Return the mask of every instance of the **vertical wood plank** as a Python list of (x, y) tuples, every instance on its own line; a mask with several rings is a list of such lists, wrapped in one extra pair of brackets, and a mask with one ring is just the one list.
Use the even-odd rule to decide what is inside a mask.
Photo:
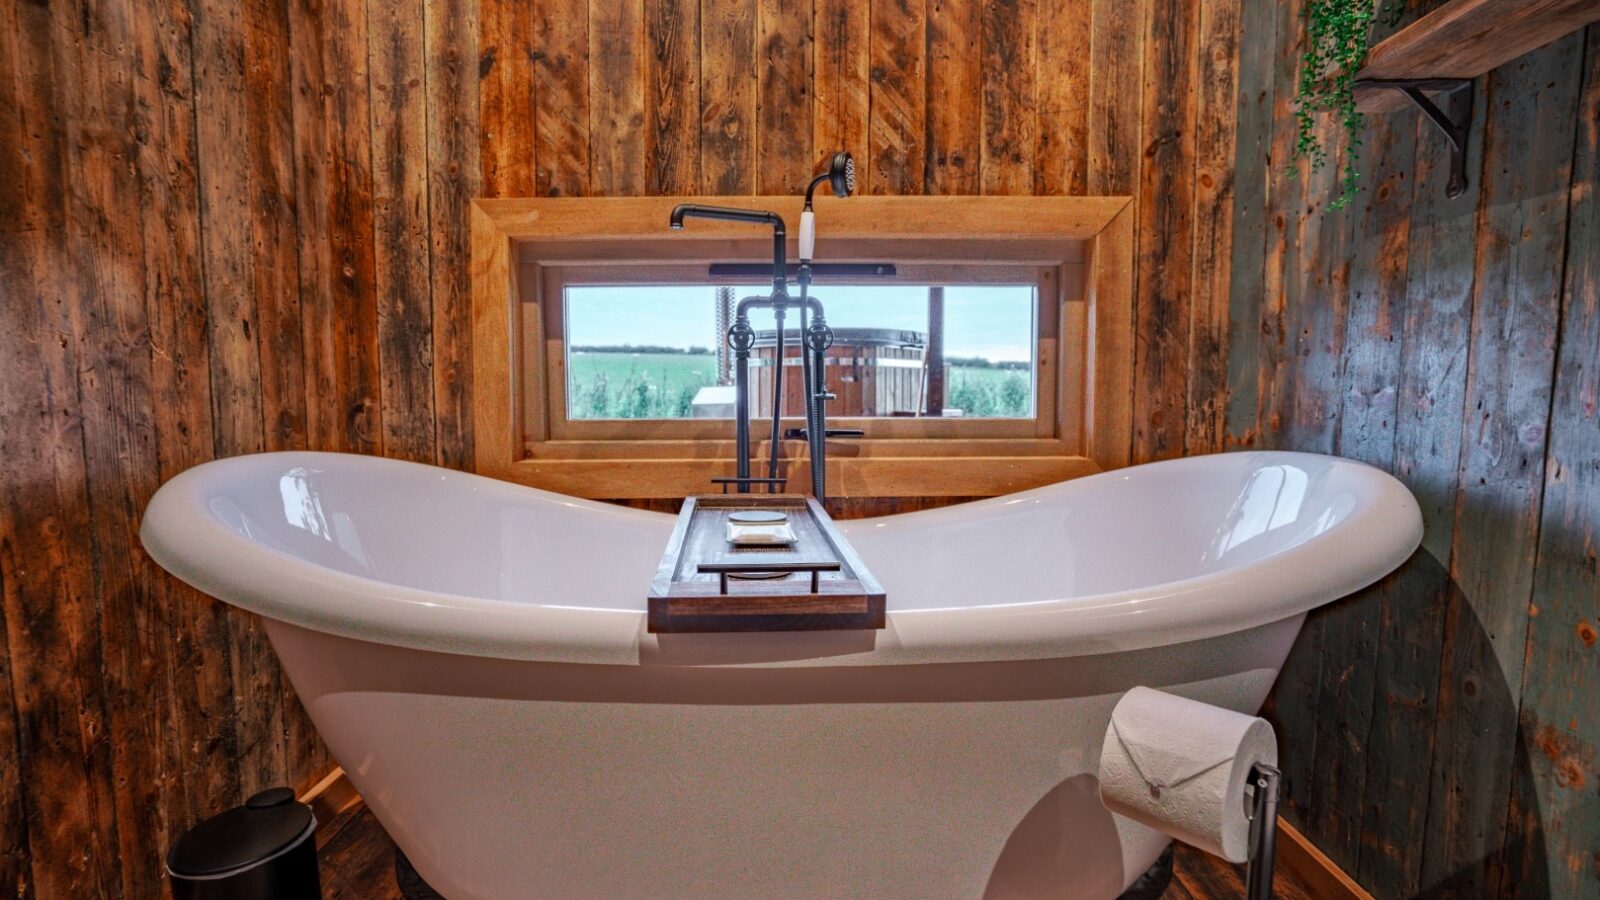
[(1137, 189), (1142, 147), (1140, 135), (1142, 70), (1145, 58), (1141, 5), (1127, 3), (1122, 0), (1093, 0), (1092, 11), (1091, 81), (1089, 99), (1088, 191), (1092, 195), (1134, 195)]
[(1193, 218), (1196, 41), (1199, 7), (1197, 0), (1158, 0), (1145, 6), (1145, 65), (1142, 94), (1144, 152), (1139, 175), (1139, 273), (1136, 300), (1134, 443), (1133, 458), (1136, 463), (1173, 457), (1183, 452), (1188, 390), (1191, 286), (1194, 235)]
[[(153, 5), (148, 27), (133, 29), (136, 104), (149, 111), (149, 128), (139, 133), (137, 166), (144, 258), (144, 305), (149, 331), (155, 470), (144, 490), (212, 457), (213, 449), (205, 298), (201, 268), (201, 228), (197, 179), (198, 157), (188, 3), (178, 0)], [(239, 794), (228, 609), (144, 562), (151, 581), (151, 596), (135, 626), (143, 637), (142, 665), (158, 667), (170, 699), (160, 776), (136, 802), (165, 810), (163, 841)], [(279, 408), (290, 409), (296, 402), (288, 399)], [(143, 730), (143, 716), (133, 728)]]
[(592, 112), (589, 152), (592, 194), (628, 197), (645, 193), (646, 181), (642, 162), (645, 157), (645, 38), (643, 30), (643, 0), (590, 0), (589, 15), (590, 108)]
[(118, 750), (107, 762), (116, 786), (113, 802), (98, 809), (115, 812), (119, 856), (126, 861), (116, 869), (115, 888), (128, 897), (160, 892), (163, 879), (159, 866), (141, 854), (145, 846), (170, 834), (160, 790), (167, 762), (180, 740), (170, 714), (152, 724), (150, 711), (171, 709), (169, 666), (172, 652), (153, 566), (139, 549), (134, 515), (154, 488), (158, 455), (144, 286), (149, 283), (142, 229), (126, 226), (143, 218), (138, 166), (149, 113), (140, 110), (133, 55), (138, 26), (128, 5), (108, 4), (77, 12), (76, 121), (69, 125), (69, 171), (75, 171), (68, 209), (68, 241), (83, 263), (71, 321), (81, 360), (78, 389), (89, 490), (88, 530), (93, 539), (92, 566), (103, 666), (101, 690), (109, 719), (104, 734)]
[(701, 90), (700, 115), (701, 191), (713, 195), (740, 195), (756, 193), (756, 81), (754, 74), (756, 54), (756, 0), (701, 0)]
[(393, 3), (377, 0), (368, 4), (368, 48), (371, 94), (374, 260), (379, 370), (381, 374), (380, 412), (384, 455), (416, 461), (431, 461), (435, 458), (430, 283), (428, 240), (427, 127), (422, 6), (419, 2)]
[(1088, 264), (1096, 274), (1089, 282), (1093, 287), (1088, 297), (1090, 346), (1095, 348), (1090, 388), (1090, 407), (1087, 418), (1090, 432), (1089, 447), (1094, 461), (1104, 469), (1127, 466), (1132, 453), (1135, 325), (1134, 306), (1137, 244), (1136, 223), (1137, 205), (1130, 200), (1094, 242)]
[[(1396, 401), (1402, 370), (1401, 335), (1406, 289), (1411, 190), (1416, 124), (1408, 115), (1375, 121), (1369, 130), (1368, 157), (1373, 177), (1363, 186), (1365, 200), (1353, 236), (1346, 347), (1342, 370), (1339, 446), (1342, 454), (1393, 472), (1398, 428)], [(1393, 726), (1399, 719), (1384, 714), (1380, 705), (1399, 700), (1395, 664), (1391, 635), (1404, 624), (1405, 587), (1414, 582), (1399, 572), (1344, 603), (1340, 660), (1327, 667), (1345, 678), (1340, 689), (1328, 699), (1354, 750), (1339, 760), (1341, 789), (1337, 805), (1337, 826), (1359, 845), (1357, 870), (1386, 895), (1395, 890), (1396, 866), (1403, 864), (1396, 845), (1368, 829), (1371, 815), (1404, 815), (1390, 804), (1391, 791), (1400, 791), (1400, 803), (1408, 786), (1394, 779), (1396, 768), (1385, 762), (1404, 752), (1413, 735), (1397, 733)]]
[(1448, 877), (1466, 893), (1491, 893), (1499, 884), (1506, 811), (1514, 773), (1518, 707), (1540, 513), (1564, 243), (1582, 49), (1581, 35), (1573, 34), (1492, 73), (1488, 81), (1483, 146), (1483, 199), (1476, 236), (1475, 294), (1450, 572), (1451, 582), (1439, 699), (1439, 729), (1423, 882)]
[(983, 131), (980, 183), (983, 194), (1027, 194), (1033, 192), (1035, 139), (1035, 71), (1037, 62), (1035, 30), (1038, 9), (1034, 0), (1001, 0), (984, 4), (981, 17), (983, 100), (981, 111)]
[[(276, 238), (273, 222), (256, 218), (253, 193), (270, 183), (267, 160), (275, 145), (272, 126), (259, 121), (270, 101), (250, 79), (250, 67), (261, 56), (270, 56), (270, 26), (255, 27), (267, 17), (266, 5), (205, 2), (197, 8), (194, 29), (196, 108), (200, 164), (201, 232), (208, 314), (215, 450), (219, 457), (264, 451), (266, 444), (260, 305), (274, 306), (278, 297), (263, 298), (256, 291), (277, 291), (276, 273), (256, 273), (255, 241)], [(256, 621), (233, 609), (227, 614), (229, 663), (234, 687), (233, 715), (238, 735), (235, 751), (241, 789), (247, 792), (274, 785), (286, 767), (282, 738), (284, 718), (283, 688), (276, 662)], [(251, 136), (245, 152), (238, 152), (239, 135)], [(276, 329), (284, 328), (283, 316), (274, 316)], [(263, 257), (260, 267), (278, 263)]]
[(294, 191), (293, 118), (287, 0), (249, 0), (244, 6), (244, 90), (248, 99), (247, 132), (251, 204), (251, 292), (256, 301), (256, 345), (259, 362), (263, 449), (271, 450), (303, 449), (306, 444), (306, 402), (301, 312), (297, 281), (298, 255)]
[(865, 183), (870, 160), (867, 153), (868, 143), (870, 63), (870, 4), (853, 0), (815, 0), (813, 14), (813, 73), (812, 150), (817, 163), (841, 149), (850, 152), (856, 163), (858, 181)]
[(1192, 455), (1224, 450), (1228, 383), (1228, 341), (1230, 322), (1231, 253), (1233, 240), (1237, 112), (1239, 87), (1238, 68), (1241, 0), (1216, 0), (1200, 4), (1197, 23), (1194, 134), (1194, 171), (1191, 219), (1194, 237), (1188, 288), (1191, 292), (1184, 453)]
[(1600, 312), (1600, 193), (1600, 27), (1589, 27), (1569, 205), (1566, 269), (1539, 542), (1521, 702), (1518, 775), (1526, 764), (1528, 773), (1514, 782), (1506, 846), (1514, 851), (1500, 886), (1501, 896), (1544, 890), (1551, 897), (1575, 897), (1594, 892), (1600, 877), (1600, 817), (1592, 800), (1600, 776), (1600, 586)]
[[(1270, 4), (1265, 12), (1270, 16), (1277, 50), (1271, 58), (1271, 138), (1267, 148), (1272, 174), (1265, 193), (1265, 218), (1260, 297), (1254, 330), (1257, 335), (1256, 405), (1252, 428), (1242, 441), (1246, 446), (1270, 449), (1280, 446), (1287, 380), (1285, 336), (1287, 299), (1286, 270), (1292, 267), (1290, 233), (1301, 213), (1305, 168), (1293, 160), (1292, 102), (1301, 51), (1301, 3)], [(1277, 728), (1286, 799), (1281, 808), (1282, 816), (1303, 830), (1309, 826), (1306, 801), (1314, 788), (1317, 772), (1317, 706), (1324, 617), (1314, 611), (1300, 632), (1269, 699), (1269, 717)]]
[(871, 77), (867, 175), (863, 192), (871, 194), (918, 194), (924, 185), (927, 91), (925, 79), (926, 17), (924, 4), (910, 0), (873, 0), (871, 14)]
[(1240, 0), (1240, 34), (1236, 65), (1239, 89), (1236, 125), (1234, 219), (1231, 227), (1230, 300), (1228, 329), (1226, 439), (1229, 447), (1249, 446), (1258, 434), (1260, 373), (1263, 344), (1262, 316), (1264, 304), (1269, 185), (1277, 172), (1274, 163), (1275, 60), (1281, 52), (1273, 14), (1278, 5), (1272, 0)]
[(195, 95), (199, 150), (204, 272), (210, 330), (212, 389), (218, 456), (262, 451), (263, 445), (260, 361), (255, 341), (259, 330), (254, 293), (253, 252), (254, 226), (250, 155), (237, 151), (239, 136), (249, 133), (252, 98), (247, 94), (244, 8), (239, 3), (205, 0), (197, 5), (195, 20), (195, 81), (206, 88)]
[[(533, 56), (536, 99), (534, 155), (538, 162), (535, 191), (544, 196), (583, 196), (591, 192), (590, 22), (586, 0), (536, 0), (534, 25), (536, 46)], [(490, 196), (504, 196), (491, 191)]]
[[(21, 216), (5, 225), (0, 271), (8, 286), (8, 302), (0, 303), (0, 345), (7, 359), (27, 362), (7, 367), (7, 390), (0, 391), (0, 447), (9, 463), (0, 470), (0, 588), (7, 640), (5, 665), (15, 707), (19, 786), (26, 790), (24, 834), (7, 835), (7, 843), (26, 847), (29, 855), (5, 864), (35, 896), (85, 896), (120, 887), (108, 861), (118, 849), (110, 755), (103, 739), (108, 726), (101, 675), (103, 666), (93, 575), (86, 451), (77, 374), (84, 364), (72, 324), (88, 260), (70, 250), (67, 173), (73, 157), (81, 159), (79, 136), (83, 80), (74, 46), (63, 46), (76, 10), (20, 4), (6, 9), (18, 28), (4, 66), (15, 80), (19, 120), (16, 194)], [(26, 786), (59, 785), (55, 791)]]
[[(28, 151), (36, 148), (25, 124), (47, 100), (41, 93), (24, 94), (24, 62), (18, 4), (0, 7), (0, 97), (0, 183), (8, 186), (0, 194), (0, 284), (21, 285), (34, 281), (34, 268), (42, 240), (43, 211), (38, 208), (36, 164)], [(15, 579), (13, 547), (19, 537), (11, 531), (16, 518), (11, 478), (0, 474), (0, 884), (19, 885), (19, 896), (31, 896), (26, 886), (32, 878), (27, 819), (23, 737), (16, 699), (16, 681), (9, 656), (11, 645), (9, 612), (21, 604), (19, 587), (6, 584)], [(36, 434), (29, 420), (39, 405), (38, 374), (25, 385), (17, 384), (0, 394), (0, 451), (10, 456), (24, 452), (18, 436)], [(38, 331), (32, 320), (36, 297), (16, 291), (9, 303), (0, 304), (0, 351), (8, 358), (21, 351), (20, 337)]]
[(756, 65), (758, 84), (756, 148), (756, 187), (759, 194), (793, 194), (804, 190), (813, 172), (814, 161), (810, 141), (813, 134), (811, 84), (812, 36), (812, 4), (795, 0), (762, 0), (758, 2), (756, 35), (758, 50)]
[[(1452, 200), (1445, 196), (1448, 154), (1435, 138), (1434, 125), (1409, 112), (1393, 124), (1412, 128), (1415, 151), (1399, 381), (1397, 386), (1394, 470), (1418, 500), (1425, 526), (1422, 548), (1383, 586), (1380, 636), (1374, 664), (1375, 690), (1382, 699), (1381, 723), (1371, 739), (1374, 755), (1369, 760), (1362, 828), (1369, 837), (1356, 872), (1364, 883), (1385, 894), (1408, 896), (1422, 889), (1424, 856), (1415, 837), (1430, 828), (1429, 812), (1436, 733), (1443, 618), (1449, 586), (1448, 564), (1452, 538), (1468, 340), (1472, 316), (1472, 252), (1478, 193), (1475, 188)], [(1479, 172), (1480, 143), (1471, 143), (1468, 172)], [(1481, 107), (1473, 133), (1481, 133)]]
[(25, 820), (17, 831), (7, 831), (4, 842), (27, 853), (0, 864), (36, 896), (91, 896), (120, 890), (116, 873), (107, 869), (118, 850), (102, 673), (102, 653), (93, 579), (87, 472), (77, 386), (78, 350), (70, 337), (68, 280), (57, 264), (69, 260), (62, 232), (7, 235), (0, 253), (0, 273), (9, 285), (36, 284), (36, 289), (9, 293), (11, 301), (0, 305), (0, 345), (10, 358), (34, 361), (7, 373), (9, 389), (0, 393), (0, 447), (11, 461), (0, 474), (0, 600), (4, 601), (5, 668), (16, 719), (15, 787)]
[(983, 55), (973, 52), (973, 36), (984, 34), (980, 5), (962, 0), (929, 0), (926, 13), (927, 75), (925, 190), (931, 194), (975, 195), (982, 192), (980, 169), (983, 160), (985, 80)]
[(700, 183), (698, 110), (700, 106), (699, 7), (697, 0), (645, 0), (645, 31), (649, 48), (647, 64), (647, 192), (653, 194), (691, 194), (697, 192)]
[(480, 55), (476, 48), (478, 30), (473, 4), (467, 0), (425, 0), (427, 147), (427, 171), (433, 360), (433, 397), (438, 463), (452, 468), (467, 469), (473, 456), (471, 426), (471, 314), (469, 268), (470, 247), (469, 204), (478, 191), (479, 145), (472, 140), (470, 124), (477, 119), (479, 105), (478, 84), (472, 64)]
[[(1397, 314), (1404, 306), (1406, 276), (1405, 239), (1409, 229), (1410, 174), (1415, 123), (1404, 117), (1375, 123), (1368, 129), (1364, 159), (1371, 176), (1362, 187), (1366, 204), (1323, 214), (1341, 227), (1317, 254), (1325, 258), (1337, 253), (1350, 260), (1347, 284), (1334, 286), (1346, 293), (1345, 341), (1336, 367), (1337, 387), (1312, 382), (1300, 388), (1327, 395), (1322, 415), (1332, 417), (1333, 442), (1339, 453), (1389, 470), (1393, 466), (1396, 422), (1394, 404), (1401, 360)], [(1341, 865), (1356, 872), (1371, 852), (1382, 852), (1382, 842), (1363, 832), (1368, 781), (1385, 777), (1383, 766), (1374, 766), (1375, 747), (1384, 745), (1382, 728), (1374, 735), (1375, 694), (1389, 686), (1380, 683), (1377, 658), (1387, 596), (1398, 580), (1389, 579), (1342, 601), (1322, 617), (1324, 631), (1318, 711), (1319, 764), (1314, 821), (1323, 839), (1322, 848), (1340, 854)], [(1299, 300), (1306, 305), (1328, 302), (1314, 292)]]
[(516, 403), (512, 361), (505, 347), (492, 347), (486, 336), (510, 334), (516, 318), (511, 305), (522, 301), (516, 292), (507, 297), (504, 290), (493, 285), (511, 285), (516, 267), (507, 238), (481, 206), (471, 206), (469, 210), (471, 250), (470, 262), (474, 337), (472, 347), (477, 399), (494, 415), (477, 417), (474, 438), (474, 472), (493, 478), (518, 458), (524, 446), (523, 431), (516, 427)]
[(313, 447), (350, 452), (376, 452), (381, 449), (380, 382), (377, 347), (377, 310), (372, 189), (372, 154), (368, 81), (367, 14), (362, 0), (301, 0), (291, 11), (291, 31), (296, 45), (309, 48), (296, 56), (297, 207), (301, 223), (301, 287), (309, 388), (314, 410)]
[[(1037, 74), (1033, 193), (1041, 195), (1082, 195), (1088, 192), (1089, 137), (1088, 133), (1089, 103), (1092, 82), (1091, 55), (1093, 36), (1093, 0), (1039, 0), (1035, 17)], [(1230, 52), (1226, 61), (1230, 71), (1235, 61)], [(1232, 121), (1231, 106), (1225, 114), (1225, 121)]]
[[(1281, 423), (1284, 446), (1321, 453), (1339, 453), (1340, 394), (1324, 387), (1341, 383), (1349, 298), (1350, 238), (1354, 216), (1349, 210), (1334, 210), (1329, 205), (1339, 188), (1338, 168), (1331, 164), (1314, 173), (1303, 167), (1303, 212), (1293, 219), (1281, 265), (1287, 358), (1281, 370), (1287, 414)], [(1321, 649), (1310, 689), (1314, 694), (1316, 771), (1302, 793), (1303, 823), (1317, 846), (1346, 871), (1358, 867), (1359, 847), (1345, 805), (1358, 804), (1365, 767), (1354, 764), (1361, 757), (1360, 700), (1346, 701), (1347, 683), (1356, 695), (1370, 694), (1369, 649), (1355, 640), (1353, 623), (1362, 618), (1355, 604), (1318, 610), (1307, 623)], [(1317, 125), (1319, 137), (1339, 159), (1348, 140), (1336, 115), (1322, 115)]]
[[(537, 152), (542, 143), (536, 136), (537, 110), (543, 106), (536, 99), (537, 72), (549, 62), (543, 55), (549, 50), (536, 46), (536, 3), (531, 0), (485, 0), (481, 5), (479, 44), (475, 54), (479, 84), (478, 135), (484, 194), (493, 197), (533, 197), (539, 180), (537, 174), (547, 164)], [(470, 10), (463, 8), (454, 11), (470, 22)], [(464, 123), (456, 119), (443, 124), (458, 128)]]
[(330, 228), (330, 99), (324, 91), (331, 87), (324, 73), (324, 33), (320, 0), (297, 0), (289, 5), (290, 45), (303, 49), (291, 56), (291, 68), (297, 233), (297, 281), (301, 302), (307, 410), (307, 442), (310, 449), (333, 450), (345, 446), (345, 409), (338, 394), (340, 379), (333, 329), (329, 328), (334, 278)]

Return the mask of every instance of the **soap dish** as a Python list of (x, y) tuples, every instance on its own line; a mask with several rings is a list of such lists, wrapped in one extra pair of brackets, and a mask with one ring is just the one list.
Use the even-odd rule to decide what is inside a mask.
[(743, 546), (786, 546), (795, 544), (798, 539), (790, 525), (784, 520), (773, 523), (744, 523), (729, 521), (727, 525), (727, 541), (732, 544)]

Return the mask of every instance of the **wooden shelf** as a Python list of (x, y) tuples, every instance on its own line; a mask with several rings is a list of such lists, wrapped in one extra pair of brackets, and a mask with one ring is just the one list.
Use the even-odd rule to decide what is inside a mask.
[[(1373, 47), (1357, 78), (1384, 79), (1474, 78), (1600, 19), (1600, 3), (1595, 0), (1451, 0)], [(1390, 112), (1410, 106), (1405, 96), (1395, 90), (1360, 90), (1357, 107), (1364, 113)]]

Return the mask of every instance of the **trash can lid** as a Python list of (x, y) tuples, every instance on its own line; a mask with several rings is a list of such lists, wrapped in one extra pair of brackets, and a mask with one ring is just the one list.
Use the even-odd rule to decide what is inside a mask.
[(288, 787), (263, 791), (249, 798), (243, 806), (233, 808), (205, 820), (180, 836), (168, 854), (167, 865), (169, 872), (175, 877), (215, 877), (251, 868), (293, 847), (310, 835), (315, 822), (311, 807), (295, 801), (295, 795)]

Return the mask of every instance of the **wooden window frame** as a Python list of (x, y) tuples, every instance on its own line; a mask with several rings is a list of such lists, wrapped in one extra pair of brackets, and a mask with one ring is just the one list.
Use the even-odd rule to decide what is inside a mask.
[[(857, 197), (828, 203), (819, 213), (818, 260), (891, 260), (922, 276), (992, 264), (1012, 270), (1028, 266), (1054, 285), (1039, 295), (1036, 419), (832, 418), (833, 422), (871, 425), (867, 438), (829, 443), (830, 493), (858, 497), (997, 495), (1126, 465), (1131, 444), (1133, 230), (1129, 197)], [(679, 497), (711, 490), (710, 479), (733, 471), (731, 422), (724, 420), (567, 420), (555, 387), (566, 357), (548, 273), (600, 267), (629, 280), (708, 262), (770, 258), (771, 236), (738, 224), (698, 220), (679, 233), (665, 228), (670, 209), (681, 201), (775, 210), (797, 224), (801, 200), (793, 197), (479, 199), (472, 204), (473, 420), (476, 468), (481, 474), (579, 496), (610, 499)], [(801, 442), (785, 442), (785, 475), (796, 485), (809, 480)], [(764, 458), (763, 439), (752, 454)]]

